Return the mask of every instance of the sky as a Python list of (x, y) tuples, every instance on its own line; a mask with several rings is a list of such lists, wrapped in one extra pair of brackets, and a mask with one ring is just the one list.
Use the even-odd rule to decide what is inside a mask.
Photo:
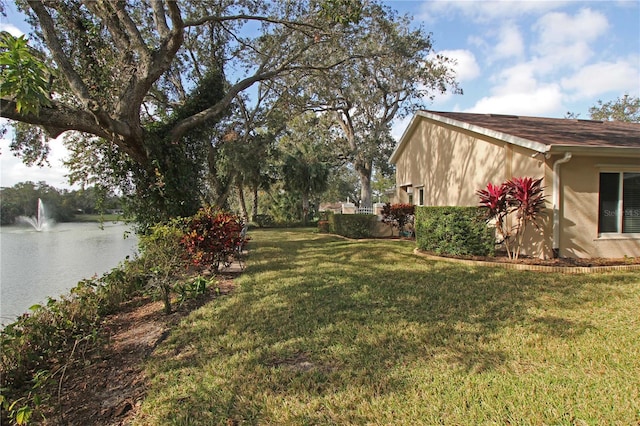
[[(511, 0), (493, 1), (459, 0), (454, 1), (386, 0), (385, 4), (403, 14), (413, 16), (413, 25), (420, 26), (431, 33), (435, 52), (455, 60), (456, 79), (463, 90), (462, 96), (450, 93), (438, 96), (427, 108), (431, 110), (521, 115), (563, 118), (568, 111), (588, 119), (588, 110), (600, 100), (607, 102), (626, 94), (640, 97), (640, 0), (572, 1), (527, 1)], [(69, 188), (62, 163), (67, 153), (59, 140), (51, 143), (50, 168), (26, 167), (8, 151), (8, 141), (2, 140), (0, 144), (0, 186), (11, 186), (22, 181), (44, 181), (57, 188)], [(21, 21), (11, 15), (0, 22), (0, 30), (6, 30), (18, 35), (28, 29)], [(394, 138), (399, 139), (412, 117), (395, 120), (392, 131)]]

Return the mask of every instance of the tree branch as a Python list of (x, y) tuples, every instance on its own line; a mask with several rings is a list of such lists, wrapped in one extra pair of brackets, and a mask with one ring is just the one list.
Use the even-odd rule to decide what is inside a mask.
[(100, 137), (111, 138), (111, 135), (104, 130), (96, 121), (93, 115), (88, 112), (69, 108), (63, 105), (55, 104), (50, 107), (41, 106), (38, 115), (30, 114), (22, 114), (17, 112), (15, 101), (3, 98), (0, 101), (0, 115), (4, 118), (40, 126), (44, 128), (51, 138), (55, 138), (64, 132), (70, 130), (74, 130), (94, 134)]
[(244, 14), (239, 14), (237, 15), (222, 16), (216, 15), (210, 15), (197, 19), (185, 21), (183, 26), (189, 27), (202, 25), (206, 23), (213, 22), (222, 23), (220, 22), (232, 21), (247, 20), (271, 23), (273, 24), (284, 25), (293, 28), (300, 28), (304, 27), (317, 30), (323, 30), (322, 26), (311, 25), (313, 24), (278, 19), (264, 16)]
[(121, 135), (126, 136), (130, 133), (130, 129), (122, 123), (116, 123), (100, 106), (90, 95), (88, 90), (84, 83), (67, 58), (63, 50), (61, 43), (56, 34), (53, 19), (41, 1), (31, 1), (29, 4), (36, 15), (40, 22), (46, 42), (56, 62), (69, 83), (71, 88), (81, 101), (83, 105), (87, 108), (104, 128), (116, 132), (116, 127)]
[(155, 25), (158, 30), (158, 32), (162, 38), (168, 37), (170, 31), (167, 23), (166, 18), (164, 11), (163, 0), (151, 0), (151, 6), (153, 10), (153, 13)]

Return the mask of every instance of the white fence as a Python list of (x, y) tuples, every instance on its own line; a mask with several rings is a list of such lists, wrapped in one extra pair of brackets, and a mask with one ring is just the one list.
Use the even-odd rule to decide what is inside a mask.
[(377, 214), (377, 213), (374, 208), (359, 207), (356, 211), (359, 214)]

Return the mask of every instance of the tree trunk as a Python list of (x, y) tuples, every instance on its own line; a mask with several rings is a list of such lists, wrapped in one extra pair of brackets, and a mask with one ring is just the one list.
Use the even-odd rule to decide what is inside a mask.
[(252, 220), (253, 222), (257, 222), (258, 208), (258, 185), (253, 186), (253, 203), (252, 216)]
[(237, 183), (237, 188), (241, 209), (243, 222), (248, 224), (249, 218), (245, 200), (244, 193), (243, 185), (241, 183)]
[(309, 198), (308, 194), (303, 194), (302, 196), (303, 220), (303, 224), (305, 227), (308, 223), (308, 216), (310, 204)]
[(360, 195), (360, 207), (367, 208), (372, 208), (372, 190), (371, 186), (372, 166), (372, 161), (367, 162), (363, 160), (356, 158), (354, 165), (359, 177), (360, 182), (361, 186)]

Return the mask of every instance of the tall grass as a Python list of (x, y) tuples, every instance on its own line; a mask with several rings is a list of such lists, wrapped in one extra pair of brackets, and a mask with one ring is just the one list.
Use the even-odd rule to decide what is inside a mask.
[(270, 424), (462, 424), (572, 425), (577, 424), (636, 424), (640, 419), (640, 278), (634, 273), (611, 273), (579, 276), (536, 273), (457, 265), (421, 259), (412, 255), (413, 244), (405, 241), (349, 241), (302, 230), (253, 230), (247, 270), (238, 281), (238, 290), (227, 299), (219, 299), (191, 314), (155, 353), (147, 368), (152, 384), (136, 423), (145, 425)]

